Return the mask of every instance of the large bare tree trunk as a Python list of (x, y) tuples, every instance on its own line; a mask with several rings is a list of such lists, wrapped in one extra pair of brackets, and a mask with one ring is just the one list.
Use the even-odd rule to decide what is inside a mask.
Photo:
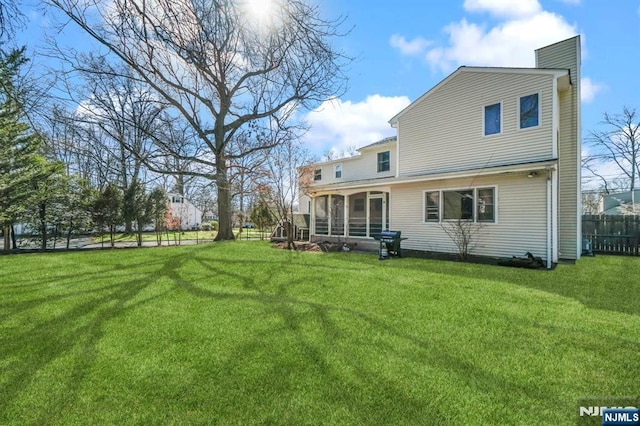
[(216, 241), (233, 240), (234, 238), (232, 226), (231, 192), (227, 174), (227, 166), (225, 160), (219, 157), (216, 162), (216, 184), (218, 196), (219, 229), (215, 239)]
[[(158, 0), (150, 1), (112, 0), (108, 2), (97, 0), (44, 0), (62, 12), (96, 41), (131, 68), (134, 80), (144, 82), (152, 93), (169, 106), (171, 116), (178, 116), (187, 123), (196, 136), (186, 151), (172, 149), (161, 137), (153, 141), (157, 147), (183, 162), (193, 163), (194, 169), (182, 174), (210, 178), (214, 166), (218, 195), (219, 230), (216, 240), (233, 239), (231, 192), (227, 161), (238, 159), (268, 150), (280, 144), (284, 140), (271, 137), (276, 129), (301, 134), (304, 126), (296, 117), (300, 111), (314, 109), (325, 101), (341, 96), (347, 88), (346, 69), (352, 59), (343, 52), (334, 48), (335, 39), (345, 35), (340, 30), (345, 19), (325, 19), (321, 14), (321, 8), (313, 2), (297, 0), (275, 2), (268, 17), (262, 16), (257, 19), (247, 15), (246, 1), (188, 1)], [(228, 145), (244, 133), (251, 137), (252, 143), (246, 149), (231, 154)], [(78, 69), (85, 69), (82, 56), (72, 57), (62, 49), (60, 53)]]

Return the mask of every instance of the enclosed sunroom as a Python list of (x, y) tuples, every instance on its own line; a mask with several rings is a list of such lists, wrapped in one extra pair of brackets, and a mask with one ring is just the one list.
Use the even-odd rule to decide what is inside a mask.
[(389, 190), (386, 188), (377, 190), (355, 192), (343, 191), (315, 195), (311, 199), (311, 240), (341, 240), (346, 238), (353, 239), (371, 239), (389, 227)]

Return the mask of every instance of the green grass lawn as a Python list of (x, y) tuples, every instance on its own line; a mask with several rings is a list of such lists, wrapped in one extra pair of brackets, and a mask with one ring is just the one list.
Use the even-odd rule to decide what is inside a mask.
[(351, 253), (299, 253), (273, 249), (263, 242), (235, 242), (176, 247), (0, 256), (0, 424), (382, 424), (576, 424), (578, 399), (587, 396), (635, 396), (640, 392), (640, 258), (599, 256), (580, 260), (576, 266), (562, 265), (550, 272), (418, 259), (394, 259), (380, 263), (375, 255)]

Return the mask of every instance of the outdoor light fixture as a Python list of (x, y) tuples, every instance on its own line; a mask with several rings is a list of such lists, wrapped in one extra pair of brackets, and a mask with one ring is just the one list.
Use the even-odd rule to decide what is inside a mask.
[(534, 172), (530, 172), (528, 175), (528, 178), (532, 178), (536, 176), (537, 176), (537, 172), (533, 171)]

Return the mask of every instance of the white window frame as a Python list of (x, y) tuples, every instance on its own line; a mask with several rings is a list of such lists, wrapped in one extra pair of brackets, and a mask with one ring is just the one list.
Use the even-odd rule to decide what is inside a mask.
[(318, 168), (314, 169), (314, 182), (321, 181), (322, 179), (322, 168)]
[[(377, 153), (376, 160), (377, 172), (380, 173), (390, 172), (391, 170), (391, 154), (389, 150), (385, 151), (381, 151)], [(380, 155), (386, 153), (387, 153), (389, 158), (388, 161), (388, 169), (386, 170), (380, 170), (380, 165), (382, 164), (380, 160)]]
[[(497, 222), (497, 186), (479, 186), (474, 188), (474, 222), (482, 224), (493, 224)], [(479, 211), (478, 207), (479, 203), (479, 191), (482, 190), (489, 190), (489, 189), (493, 190), (493, 220), (479, 220)]]
[[(438, 224), (454, 222), (457, 219), (444, 219), (444, 192), (469, 191), (469, 190), (473, 191), (473, 219), (468, 221), (483, 225), (494, 225), (498, 223), (498, 185), (483, 185), (469, 188), (458, 188), (436, 189), (423, 190), (422, 215), (422, 222), (425, 224)], [(493, 221), (482, 221), (478, 220), (478, 190), (483, 190), (486, 189), (493, 189)], [(426, 204), (427, 194), (433, 192), (439, 192), (438, 207), (438, 221), (433, 220), (427, 221), (426, 212)]]
[[(504, 107), (503, 102), (501, 99), (500, 101), (489, 103), (484, 104), (482, 108), (482, 128), (481, 130), (483, 137), (492, 137), (502, 135), (504, 131)], [(497, 104), (501, 105), (500, 106), (500, 132), (496, 133), (488, 134), (485, 133), (486, 128), (485, 124), (486, 108)]]
[[(342, 172), (343, 172), (342, 168), (342, 164), (340, 163), (341, 164), (336, 164), (334, 167), (334, 178), (337, 179), (342, 179)], [(338, 177), (338, 172), (341, 175), (339, 176)]]
[[(423, 219), (424, 223), (440, 223), (441, 219), (441, 190), (424, 190), (423, 193)], [(427, 193), (438, 193), (438, 203), (437, 208), (438, 220), (427, 220), (427, 207), (426, 203), (427, 199)]]
[[(541, 112), (542, 108), (542, 98), (540, 92), (532, 92), (532, 93), (521, 95), (517, 97), (516, 102), (517, 107), (516, 124), (516, 129), (519, 131), (526, 131), (539, 128), (542, 126), (542, 116)], [(538, 124), (535, 126), (526, 127), (522, 128), (521, 126), (520, 115), (521, 108), (520, 106), (521, 102), (521, 98), (533, 95), (538, 95)]]

